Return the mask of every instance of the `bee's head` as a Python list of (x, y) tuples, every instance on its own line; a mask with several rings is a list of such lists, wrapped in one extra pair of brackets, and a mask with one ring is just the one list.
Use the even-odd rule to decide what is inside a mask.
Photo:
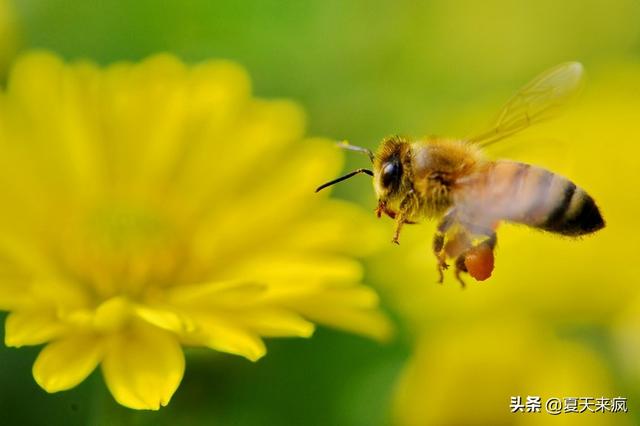
[(394, 136), (388, 138), (383, 141), (375, 157), (374, 166), (374, 186), (379, 199), (384, 200), (392, 198), (397, 195), (400, 191), (406, 171), (406, 164), (403, 160), (407, 155), (409, 148), (409, 144), (399, 137)]
[(374, 186), (379, 202), (393, 201), (402, 193), (403, 183), (406, 187), (406, 181), (407, 171), (410, 167), (410, 147), (408, 142), (397, 136), (385, 138), (382, 143), (378, 151), (375, 155), (368, 149), (351, 145), (345, 142), (339, 144), (344, 149), (365, 153), (373, 163), (373, 170), (365, 169), (361, 168), (326, 183), (317, 188), (316, 192), (357, 175), (363, 173), (374, 177)]

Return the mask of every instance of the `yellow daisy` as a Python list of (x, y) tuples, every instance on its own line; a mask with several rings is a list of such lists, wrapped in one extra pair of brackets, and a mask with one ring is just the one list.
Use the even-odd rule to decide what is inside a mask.
[(377, 294), (360, 283), (362, 266), (350, 256), (365, 254), (382, 239), (368, 223), (370, 216), (346, 204), (312, 193), (319, 177), (335, 175), (341, 168), (341, 153), (325, 139), (304, 139), (304, 115), (292, 102), (260, 100), (251, 96), (249, 79), (241, 67), (219, 60), (188, 67), (170, 55), (157, 55), (138, 64), (120, 63), (101, 69), (88, 61), (69, 65), (48, 53), (33, 53), (20, 58), (11, 71), (6, 91), (0, 94), (0, 193), (4, 202), (0, 214), (0, 308), (10, 312), (6, 321), (6, 345), (14, 346), (46, 344), (33, 365), (33, 374), (39, 385), (50, 393), (75, 387), (100, 364), (107, 387), (120, 404), (137, 409), (156, 409), (167, 404), (182, 379), (185, 363), (182, 346), (202, 346), (256, 360), (266, 353), (262, 337), (310, 337), (317, 322), (378, 338), (387, 337), (391, 328), (377, 308)]
[[(538, 425), (542, 424), (583, 425), (629, 425), (634, 422), (625, 413), (597, 412), (572, 413), (564, 412), (549, 414), (555, 408), (546, 405), (548, 400), (556, 398), (564, 403), (566, 398), (593, 398), (590, 407), (580, 407), (581, 410), (595, 410), (596, 398), (614, 398), (626, 395), (623, 387), (615, 384), (605, 359), (587, 345), (557, 336), (552, 330), (516, 315), (507, 314), (488, 319), (447, 325), (425, 334), (399, 380), (393, 407), (394, 424), (401, 426), (440, 425)], [(524, 405), (529, 397), (540, 397), (540, 412), (514, 411), (518, 405), (510, 406), (511, 398), (520, 398)]]

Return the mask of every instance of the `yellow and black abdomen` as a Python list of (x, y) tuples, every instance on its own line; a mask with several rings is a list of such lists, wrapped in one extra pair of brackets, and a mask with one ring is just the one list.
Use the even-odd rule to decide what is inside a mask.
[(604, 221), (599, 210), (592, 197), (572, 182), (564, 178), (557, 175), (553, 175), (555, 179), (560, 179), (566, 182), (564, 189), (561, 194), (554, 199), (549, 199), (549, 209), (542, 222), (535, 226), (545, 230), (571, 236), (577, 236), (594, 232), (604, 227)]
[(524, 224), (548, 231), (570, 236), (578, 236), (594, 232), (604, 227), (604, 220), (592, 197), (568, 179), (539, 167), (512, 161), (498, 161), (490, 164), (478, 178), (473, 180), (473, 190), (465, 196), (466, 202), (465, 215), (467, 219), (480, 225), (489, 225), (501, 220)]

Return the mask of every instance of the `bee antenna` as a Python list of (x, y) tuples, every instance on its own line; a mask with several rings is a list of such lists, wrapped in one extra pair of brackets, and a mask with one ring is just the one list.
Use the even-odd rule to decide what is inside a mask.
[(372, 163), (373, 163), (375, 158), (374, 154), (370, 149), (349, 144), (349, 142), (345, 140), (346, 141), (338, 142), (337, 145), (341, 148), (347, 150), (363, 153), (367, 155)]
[(347, 174), (343, 176), (328, 182), (318, 187), (315, 191), (316, 193), (323, 189), (327, 187), (348, 179), (358, 174), (364, 173), (370, 176), (372, 176), (375, 174), (370, 170), (361, 168)]

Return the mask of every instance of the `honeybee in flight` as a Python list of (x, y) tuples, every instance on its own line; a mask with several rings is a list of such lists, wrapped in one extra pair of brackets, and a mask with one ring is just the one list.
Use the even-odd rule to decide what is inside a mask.
[(392, 241), (397, 244), (403, 224), (416, 223), (423, 219), (440, 218), (433, 241), (433, 251), (437, 260), (439, 282), (443, 282), (443, 271), (448, 268), (447, 259), (454, 259), (456, 279), (464, 286), (460, 273), (465, 272), (480, 281), (488, 278), (494, 269), (494, 250), (497, 242), (496, 229), (501, 221), (516, 223), (567, 236), (575, 237), (595, 232), (605, 226), (602, 216), (592, 197), (567, 178), (533, 165), (507, 160), (492, 161), (483, 157), (482, 148), (504, 139), (548, 118), (571, 99), (579, 89), (583, 74), (583, 66), (575, 61), (557, 66), (543, 73), (519, 90), (502, 109), (495, 124), (487, 131), (467, 139), (431, 137), (413, 142), (397, 135), (384, 139), (377, 152), (343, 143), (342, 148), (367, 153), (373, 164), (373, 170), (359, 169), (317, 187), (317, 191), (361, 173), (371, 175), (378, 202), (376, 210), (378, 218), (384, 213), (395, 220), (396, 226)]

